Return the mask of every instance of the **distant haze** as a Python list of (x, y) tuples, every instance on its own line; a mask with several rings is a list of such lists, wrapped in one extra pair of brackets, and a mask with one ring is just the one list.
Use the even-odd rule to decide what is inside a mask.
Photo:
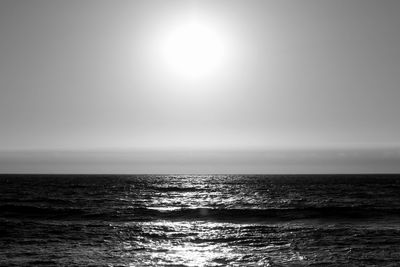
[[(53, 172), (66, 173), (89, 172), (118, 173), (287, 173), (400, 172), (400, 0), (308, 0), (242, 1), (228, 0), (176, 1), (68, 0), (1, 0), (0, 5), (0, 172)], [(189, 81), (170, 75), (156, 53), (163, 45), (159, 37), (178, 18), (192, 16), (203, 18), (220, 30), (229, 59), (223, 68), (204, 80)]]

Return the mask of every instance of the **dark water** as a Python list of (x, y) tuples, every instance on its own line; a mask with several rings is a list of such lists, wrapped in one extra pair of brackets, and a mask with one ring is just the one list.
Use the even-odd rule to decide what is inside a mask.
[(393, 175), (345, 176), (244, 176), (240, 175), (196, 176), (187, 175), (149, 176), (82, 176), (2, 175), (0, 179), (0, 265), (5, 266), (265, 266), (400, 266), (400, 176)]

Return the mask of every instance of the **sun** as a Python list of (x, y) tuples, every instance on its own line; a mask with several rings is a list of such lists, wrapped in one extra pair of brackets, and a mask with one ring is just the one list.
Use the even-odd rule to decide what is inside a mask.
[(160, 55), (166, 69), (173, 75), (181, 79), (188, 80), (196, 80), (209, 78), (223, 69), (226, 63), (227, 49), (227, 44), (223, 37), (223, 33), (216, 27), (218, 26), (196, 17), (194, 18), (185, 19), (174, 24), (166, 31), (160, 43)]

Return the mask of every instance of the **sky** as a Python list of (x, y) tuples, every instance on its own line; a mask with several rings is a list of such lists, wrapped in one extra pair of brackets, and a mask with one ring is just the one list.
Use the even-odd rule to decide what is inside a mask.
[(400, 172), (400, 88), (400, 2), (396, 0), (265, 0), (261, 1), (245, 0), (172, 0), (114, 1), (94, 0), (1, 0), (0, 5), (0, 172), (131, 173), (315, 173)]

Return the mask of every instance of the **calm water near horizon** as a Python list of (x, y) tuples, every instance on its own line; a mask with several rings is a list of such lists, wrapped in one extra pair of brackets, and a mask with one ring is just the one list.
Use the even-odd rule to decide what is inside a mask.
[(400, 266), (400, 175), (0, 175), (0, 266)]

